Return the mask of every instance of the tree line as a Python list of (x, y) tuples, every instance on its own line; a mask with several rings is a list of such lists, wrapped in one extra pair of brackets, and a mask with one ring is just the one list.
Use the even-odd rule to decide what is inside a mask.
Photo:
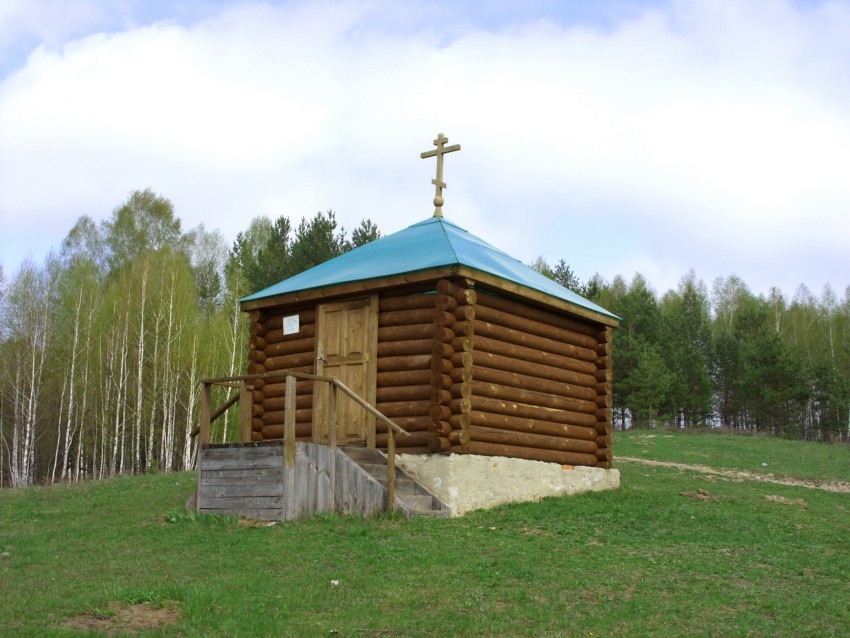
[[(78, 220), (59, 247), (40, 264), (27, 261), (9, 278), (0, 270), (0, 486), (99, 478), (118, 474), (189, 469), (195, 464), (196, 444), (190, 435), (198, 416), (201, 379), (244, 374), (247, 356), (247, 319), (239, 311), (237, 299), (378, 237), (377, 227), (367, 219), (349, 236), (338, 226), (333, 212), (320, 213), (292, 228), (288, 219), (257, 217), (229, 248), (219, 232), (200, 227), (184, 231), (170, 201), (149, 190), (134, 192), (99, 225), (86, 215)], [(230, 440), (237, 430), (235, 413), (216, 421), (218, 440)]]
[(850, 441), (850, 285), (840, 299), (828, 284), (818, 298), (802, 284), (790, 300), (774, 287), (767, 295), (755, 295), (739, 277), (733, 275), (715, 280), (710, 288), (691, 271), (682, 278), (677, 288), (658, 296), (639, 273), (628, 283), (619, 275), (609, 284), (596, 275), (583, 284), (562, 260), (553, 268), (540, 258), (531, 266), (621, 317), (621, 326), (614, 334), (614, 411), (616, 428), (668, 426), (678, 428), (721, 426), (732, 430), (825, 441)]
[[(247, 321), (236, 300), (379, 237), (379, 228), (365, 219), (349, 235), (330, 211), (302, 219), (296, 227), (286, 218), (256, 217), (229, 247), (219, 232), (201, 226), (185, 231), (169, 200), (149, 190), (134, 191), (100, 225), (85, 215), (72, 227), (59, 248), (38, 264), (27, 260), (11, 275), (0, 269), (0, 486), (99, 478), (125, 473), (182, 470), (195, 466), (196, 444), (190, 434), (197, 420), (201, 378), (239, 375), (247, 361)], [(841, 301), (828, 287), (818, 299), (802, 288), (790, 302), (776, 290), (766, 297), (753, 295), (735, 276), (716, 282), (710, 292), (691, 272), (676, 289), (658, 298), (639, 274), (628, 284), (619, 276), (609, 283), (597, 275), (582, 284), (563, 260), (552, 269), (541, 259), (532, 266), (624, 318), (615, 336), (615, 411), (618, 427), (726, 425), (731, 428), (827, 440), (847, 440), (850, 408), (850, 290)], [(238, 430), (235, 411), (216, 422), (218, 440), (231, 440)]]

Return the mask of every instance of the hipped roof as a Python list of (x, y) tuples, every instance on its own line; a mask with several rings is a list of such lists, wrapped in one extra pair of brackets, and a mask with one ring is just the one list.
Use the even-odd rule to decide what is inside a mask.
[(539, 273), (455, 224), (440, 217), (433, 217), (407, 228), (364, 245), (246, 297), (240, 302), (248, 302), (320, 288), (326, 288), (346, 283), (361, 282), (445, 267), (465, 267), (550, 296), (567, 303), (617, 321), (617, 316)]

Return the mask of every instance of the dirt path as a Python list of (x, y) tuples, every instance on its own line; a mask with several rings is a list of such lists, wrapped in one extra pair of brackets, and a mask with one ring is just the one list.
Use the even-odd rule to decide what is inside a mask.
[(801, 479), (786, 477), (777, 477), (770, 473), (761, 473), (742, 470), (726, 469), (720, 469), (698, 464), (687, 464), (658, 461), (633, 457), (625, 457), (617, 455), (616, 462), (637, 463), (647, 465), (667, 467), (698, 472), (727, 479), (740, 481), (747, 480), (757, 481), (789, 486), (802, 487), (840, 493), (850, 493), (850, 483), (836, 480)]

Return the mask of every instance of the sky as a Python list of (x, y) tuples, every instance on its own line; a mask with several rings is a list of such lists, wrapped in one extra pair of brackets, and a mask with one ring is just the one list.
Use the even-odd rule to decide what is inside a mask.
[(540, 256), (551, 264), (563, 259), (580, 278), (643, 275), (659, 295), (675, 287), (691, 268), (709, 287), (716, 278), (736, 274), (757, 294), (776, 286), (791, 298), (802, 283), (818, 296), (828, 283), (842, 297), (850, 282), (850, 0), (593, 0), (453, 1), (0, 0), (0, 262), (9, 280), (26, 258), (41, 262), (83, 214), (104, 221), (135, 190), (149, 188), (172, 201), (184, 228), (219, 229), (228, 244), (257, 216), (300, 218), (331, 209), (349, 232), (368, 217), (387, 235), (433, 214), (435, 160), (420, 158), (440, 132), (463, 148), (445, 157), (444, 217), (528, 264)]

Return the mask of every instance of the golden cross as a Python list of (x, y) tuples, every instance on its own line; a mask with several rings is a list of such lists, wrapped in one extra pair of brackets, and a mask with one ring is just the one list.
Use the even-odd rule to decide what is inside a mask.
[(421, 153), (420, 157), (423, 158), (437, 157), (437, 176), (432, 181), (436, 188), (435, 196), (433, 201), (435, 206), (434, 217), (442, 217), (442, 206), (444, 202), (442, 195), (442, 189), (447, 187), (443, 180), (443, 155), (450, 152), (459, 151), (462, 147), (458, 144), (447, 147), (445, 145), (449, 140), (440, 132), (438, 138), (432, 142), (437, 148), (433, 150)]

